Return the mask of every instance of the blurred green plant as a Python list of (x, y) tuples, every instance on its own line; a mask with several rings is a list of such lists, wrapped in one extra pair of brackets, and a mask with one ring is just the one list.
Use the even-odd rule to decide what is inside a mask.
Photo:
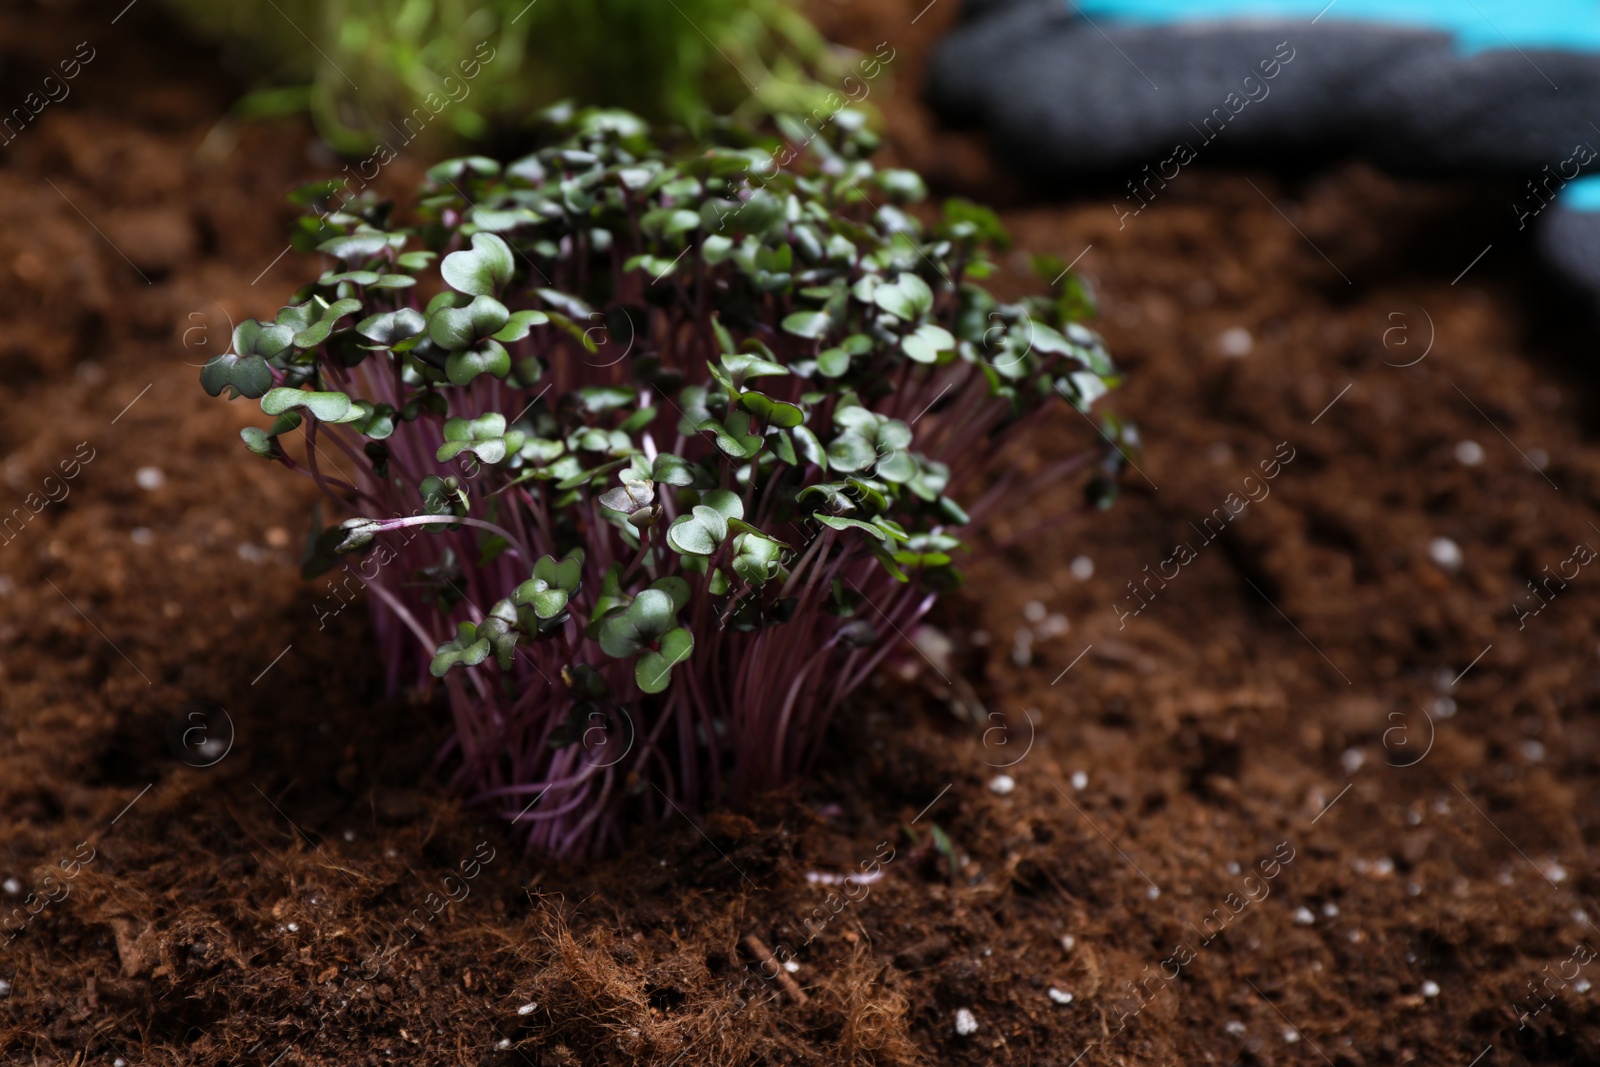
[(655, 120), (682, 123), (700, 132), (717, 113), (754, 123), (777, 114), (810, 112), (828, 93), (817, 79), (835, 80), (845, 65), (789, 0), (362, 0), (164, 0), (202, 35), (241, 48), (274, 84), (241, 100), (240, 114), (251, 118), (310, 110), (323, 136), (339, 150), (356, 152), (388, 139), (431, 97), (444, 104), (442, 121), (431, 126), (425, 139), (433, 147), (453, 136), (474, 140), (568, 96), (593, 104), (622, 106)]

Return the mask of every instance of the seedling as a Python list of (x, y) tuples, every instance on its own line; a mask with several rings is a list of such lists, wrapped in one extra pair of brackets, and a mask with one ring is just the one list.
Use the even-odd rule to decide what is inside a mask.
[[(370, 197), (321, 218), (318, 189), (300, 196), (312, 213), (298, 240), (326, 254), (329, 267), (271, 321), (241, 324), (233, 348), (201, 371), (207, 391), (258, 399), (270, 423), (242, 432), (249, 449), (311, 477), (350, 519), (313, 537), (304, 573), (313, 575), (359, 553), (390, 685), (443, 683), (458, 729), (448, 755), (456, 781), (527, 829), (530, 845), (567, 854), (618, 836), (628, 806), (653, 811), (743, 797), (791, 779), (816, 758), (830, 719), (960, 575), (961, 529), (985, 509), (1019, 504), (1040, 486), (994, 458), (1019, 432), (1071, 403), (1083, 411), (1117, 381), (1101, 342), (1049, 296), (1004, 304), (973, 283), (991, 269), (985, 250), (1004, 236), (991, 212), (957, 202), (929, 225), (905, 208), (923, 194), (916, 176), (869, 164), (874, 139), (858, 121), (840, 121), (813, 168), (753, 174), (772, 150), (751, 140), (673, 153), (625, 112), (549, 112), (550, 145), (506, 166), (475, 157), (430, 170), (410, 227)], [(1076, 458), (1103, 462), (1088, 491), (1105, 500), (1121, 456), (1111, 447)], [(1131, 447), (1131, 429), (1104, 419), (1107, 440)]]

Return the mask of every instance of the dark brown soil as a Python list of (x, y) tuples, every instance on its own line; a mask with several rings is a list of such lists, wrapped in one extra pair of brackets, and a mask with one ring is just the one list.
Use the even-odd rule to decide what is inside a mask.
[[(194, 368), (225, 343), (229, 319), (270, 313), (308, 268), (283, 250), (289, 187), (335, 169), (301, 125), (218, 125), (236, 87), (150, 10), (10, 4), (0, 16), (0, 104), (10, 108), (83, 39), (98, 50), (71, 90), (0, 152), (0, 423), (5, 506), (27, 517), (0, 536), (0, 870), (9, 942), (0, 943), (0, 1059), (7, 1063), (914, 1064), (1570, 1064), (1600, 1060), (1595, 916), (1600, 577), (1585, 567), (1530, 594), (1525, 582), (1574, 569), (1574, 545), (1600, 545), (1600, 467), (1586, 326), (1544, 292), (1524, 250), (1502, 242), (1453, 285), (1503, 210), (1492, 189), (1392, 181), (1358, 165), (1288, 183), (1265, 173), (1189, 172), (1121, 230), (1104, 194), (1006, 213), (1022, 249), (1082, 257), (1129, 385), (1113, 399), (1148, 441), (1118, 505), (1065, 530), (1047, 520), (1067, 500), (1015, 501), (993, 533), (999, 540), (1046, 520), (1043, 532), (982, 564), (937, 620), (952, 646), (931, 665), (911, 653), (846, 715), (814, 780), (743, 813), (710, 813), (647, 829), (636, 847), (592, 863), (551, 865), (518, 854), (498, 826), (441, 791), (428, 770), (447, 723), (431, 702), (383, 700), (357, 607), (322, 629), (295, 564), (313, 493), (239, 447), (235, 431), (259, 414), (203, 396)], [(882, 0), (868, 8), (818, 3), (823, 28), (852, 44), (895, 43), (892, 151), (949, 188), (1018, 201), (972, 139), (936, 132), (913, 98), (918, 60), (955, 5)], [(226, 735), (217, 704), (233, 724), (232, 750), (208, 769), (180, 764), (168, 736), (197, 724)], [(794, 956), (804, 1005), (750, 967), (749, 935)], [(881, 877), (835, 913), (820, 883), (894, 849)], [(1069, 417), (1038, 449), (1060, 453), (1094, 439)], [(1460, 546), (1459, 570), (1434, 562), (1433, 538)], [(416, 178), (414, 161), (389, 169), (396, 190)], [(1021, 252), (1001, 285), (1029, 285)]]

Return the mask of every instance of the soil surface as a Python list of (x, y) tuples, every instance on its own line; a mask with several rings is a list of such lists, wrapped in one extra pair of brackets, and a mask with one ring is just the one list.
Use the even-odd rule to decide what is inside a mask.
[[(1005, 201), (1016, 243), (1000, 287), (1032, 286), (1024, 250), (1079, 257), (1128, 383), (1108, 403), (1140, 424), (1146, 444), (1115, 507), (1063, 528), (1065, 497), (1015, 501), (989, 533), (998, 546), (920, 642), (845, 714), (813, 779), (748, 811), (685, 815), (597, 862), (555, 865), (520, 855), (499, 826), (441, 790), (429, 770), (448, 723), (431, 700), (384, 700), (359, 603), (318, 628), (327, 592), (296, 577), (313, 488), (244, 452), (236, 433), (260, 412), (203, 395), (195, 368), (226, 345), (230, 319), (271, 313), (312, 267), (284, 249), (290, 187), (339, 168), (302, 125), (223, 122), (238, 85), (145, 5), (8, 5), (0, 15), (0, 104), (9, 110), (86, 41), (95, 58), (0, 154), (0, 514), (24, 516), (0, 534), (0, 941), (0, 1062), (23, 1064), (1317, 1064), (1572, 1064), (1600, 1060), (1595, 803), (1600, 773), (1600, 570), (1600, 470), (1587, 323), (1547, 290), (1524, 247), (1491, 237), (1511, 190), (1390, 180), (1359, 164), (1289, 180), (1264, 172), (1188, 171), (1138, 216), (1118, 222), (1111, 190), (1076, 190), (1055, 206), (988, 165), (977, 138), (938, 131), (915, 101), (919, 57), (954, 16), (954, 2), (821, 3), (815, 17), (836, 40), (894, 46), (890, 155), (926, 169), (939, 189)], [(1037, 446), (1059, 455), (1094, 441), (1092, 427), (1067, 415)], [(216, 758), (177, 760), (173, 736), (214, 733)], [(798, 965), (779, 980), (753, 965), (752, 937)], [(422, 163), (400, 160), (384, 178), (403, 191)], [(876, 858), (875, 882), (829, 885)]]

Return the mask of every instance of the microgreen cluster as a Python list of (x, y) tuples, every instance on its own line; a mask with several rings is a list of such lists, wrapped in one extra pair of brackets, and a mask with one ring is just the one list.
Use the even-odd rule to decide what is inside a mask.
[[(441, 679), (458, 726), (449, 758), (458, 782), (531, 829), (532, 846), (568, 853), (616, 836), (625, 806), (661, 811), (746, 795), (790, 779), (815, 757), (831, 716), (903, 639), (939, 595), (960, 583), (961, 531), (972, 516), (1098, 459), (1090, 493), (1109, 495), (1121, 449), (1098, 449), (1050, 466), (992, 462), (1018, 431), (1052, 410), (1075, 423), (1117, 381), (1098, 337), (1074, 320), (1088, 309), (1075, 278), (1057, 295), (1004, 304), (972, 282), (991, 270), (985, 249), (1006, 238), (992, 212), (960, 201), (926, 224), (907, 206), (925, 195), (917, 175), (868, 163), (875, 139), (849, 111), (811, 145), (813, 164), (774, 172), (772, 147), (750, 141), (669, 151), (628, 113), (559, 109), (545, 115), (550, 146), (506, 165), (474, 156), (431, 169), (409, 228), (369, 196), (318, 213), (326, 189), (308, 190), (301, 240), (326, 254), (327, 270), (269, 322), (247, 321), (201, 375), (208, 392), (258, 398), (271, 426), (242, 431), (249, 449), (310, 475), (351, 519), (313, 536), (308, 576), (358, 552), (390, 681)], [(1132, 431), (1108, 416), (1099, 424), (1108, 441), (1132, 444)]]

